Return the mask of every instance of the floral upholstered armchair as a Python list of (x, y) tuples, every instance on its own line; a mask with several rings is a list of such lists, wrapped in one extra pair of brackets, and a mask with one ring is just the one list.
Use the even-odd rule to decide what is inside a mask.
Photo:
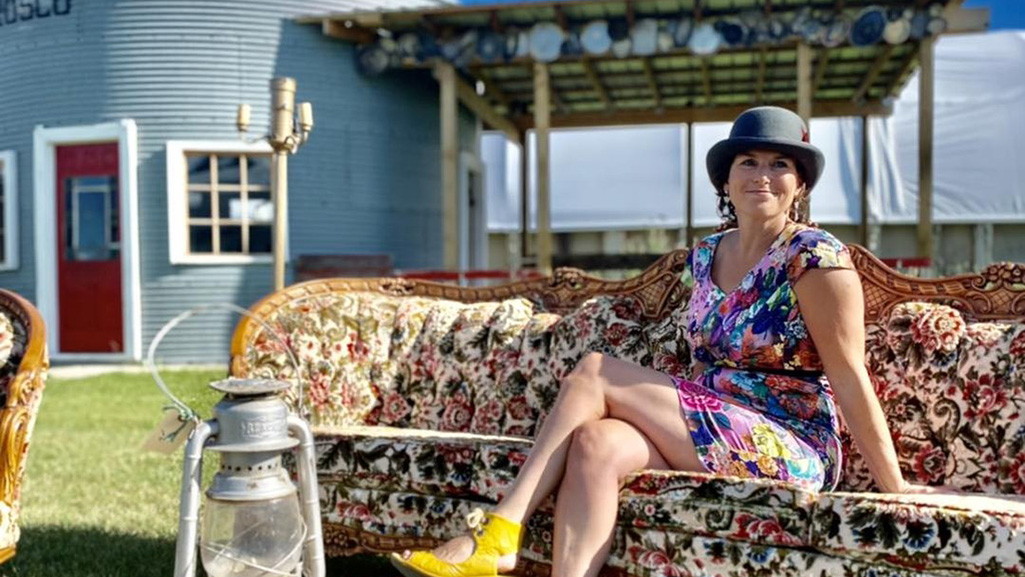
[(43, 321), (37, 310), (26, 300), (11, 292), (0, 289), (0, 564), (14, 556), (19, 537), (20, 497), (30, 439), (44, 388), (48, 365)]
[[(602, 281), (565, 268), (550, 278), (490, 288), (463, 288), (397, 279), (340, 279), (303, 283), (272, 294), (251, 309), (261, 321), (243, 320), (231, 344), (234, 376), (270, 376), (292, 380), (289, 400), (312, 421), (317, 438), (320, 497), (329, 554), (425, 547), (464, 531), (463, 516), (474, 508), (496, 502), (510, 486), (557, 394), (561, 379), (587, 352), (596, 351), (675, 374), (687, 374), (692, 359), (683, 334), (690, 286), (685, 249), (668, 254), (639, 276), (620, 282)], [(902, 277), (859, 246), (851, 249), (866, 295), (866, 342), (869, 370), (890, 424), (905, 475), (921, 483), (950, 484), (979, 494), (970, 497), (900, 496), (877, 493), (856, 448), (848, 446), (842, 485), (837, 492), (815, 493), (781, 482), (676, 472), (639, 471), (621, 489), (618, 523), (606, 572), (624, 575), (938, 576), (943, 575), (1017, 575), (1025, 572), (1025, 502), (1025, 425), (1025, 266), (996, 264), (981, 274), (928, 281)], [(519, 573), (545, 576), (551, 554), (551, 502), (528, 520)], [(296, 354), (303, 373), (297, 377), (284, 348)]]

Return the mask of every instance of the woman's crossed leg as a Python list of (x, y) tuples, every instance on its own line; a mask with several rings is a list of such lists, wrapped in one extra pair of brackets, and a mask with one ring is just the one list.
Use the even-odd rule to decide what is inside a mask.
[[(566, 577), (596, 575), (607, 555), (616, 514), (617, 495), (622, 479), (632, 471), (644, 468), (704, 471), (680, 408), (676, 388), (669, 376), (651, 369), (596, 353), (588, 353), (562, 381), (558, 397), (536, 438), (530, 454), (506, 497), (499, 503), (494, 512), (510, 521), (521, 523), (562, 483), (556, 506), (553, 574)], [(434, 550), (435, 557), (452, 563), (460, 563), (473, 553), (474, 542), (468, 535), (452, 539)], [(499, 559), (498, 568), (501, 572), (513, 570), (516, 562), (515, 553)]]

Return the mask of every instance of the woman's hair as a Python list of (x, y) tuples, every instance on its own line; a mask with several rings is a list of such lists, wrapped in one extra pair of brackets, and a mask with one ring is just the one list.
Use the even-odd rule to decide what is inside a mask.
[[(737, 215), (733, 204), (730, 200), (724, 186), (716, 190), (717, 198), (717, 210), (723, 222), (716, 228), (716, 232), (737, 228)], [(792, 221), (818, 228), (816, 224), (803, 214), (802, 206), (810, 192), (806, 189), (803, 193), (795, 197), (791, 207), (789, 216)], [(807, 182), (803, 168), (800, 164), (795, 162), (796, 170), (802, 183)]]

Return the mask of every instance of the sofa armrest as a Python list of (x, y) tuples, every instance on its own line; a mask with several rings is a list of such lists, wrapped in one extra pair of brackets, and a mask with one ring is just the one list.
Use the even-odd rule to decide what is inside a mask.
[[(927, 484), (951, 484), (967, 491), (1025, 495), (1025, 320), (976, 322), (951, 307), (939, 304), (907, 303), (896, 306), (882, 324), (869, 328), (867, 343), (869, 369), (895, 442), (902, 469), (910, 481)], [(842, 488), (846, 490), (865, 490), (871, 488), (864, 462), (852, 446)]]

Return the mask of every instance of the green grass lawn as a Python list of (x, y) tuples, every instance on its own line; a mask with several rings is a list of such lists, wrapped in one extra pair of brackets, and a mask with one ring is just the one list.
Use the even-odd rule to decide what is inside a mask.
[[(172, 456), (142, 451), (141, 443), (162, 417), (162, 408), (167, 402), (148, 374), (112, 374), (81, 379), (50, 379), (47, 384), (28, 459), (28, 468), (22, 496), (22, 535), (15, 558), (0, 567), (0, 575), (23, 577), (171, 577), (173, 570), (181, 474), (181, 450)], [(207, 419), (220, 395), (206, 386), (210, 381), (224, 377), (224, 371), (165, 371), (161, 375), (177, 396)], [(330, 561), (328, 574), (355, 577), (391, 574), (390, 567), (374, 556)], [(216, 455), (206, 453), (204, 459), (207, 479), (216, 467)]]

